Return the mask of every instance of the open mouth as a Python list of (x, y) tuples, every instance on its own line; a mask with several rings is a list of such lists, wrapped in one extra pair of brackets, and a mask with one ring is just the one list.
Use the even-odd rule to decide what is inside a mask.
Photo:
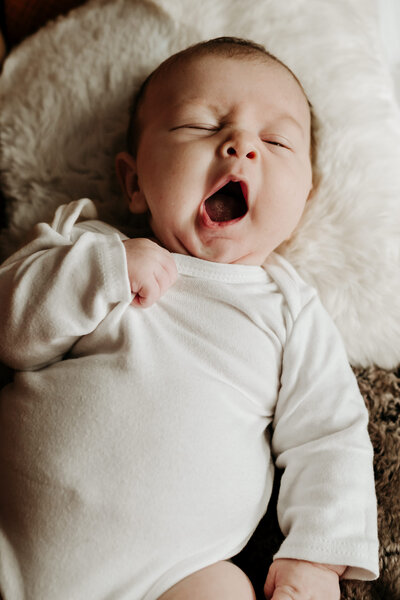
[(210, 220), (215, 223), (224, 223), (236, 220), (241, 218), (247, 213), (248, 209), (247, 202), (242, 189), (241, 182), (230, 181), (204, 201), (204, 208)]

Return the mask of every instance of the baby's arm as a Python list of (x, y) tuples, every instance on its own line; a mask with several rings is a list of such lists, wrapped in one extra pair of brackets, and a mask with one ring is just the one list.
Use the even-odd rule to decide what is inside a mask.
[(177, 279), (177, 269), (171, 253), (154, 242), (145, 238), (139, 238), (124, 240), (124, 245), (127, 261), (128, 275), (132, 293), (136, 295), (131, 304), (145, 308), (150, 306), (160, 298)]
[(85, 224), (75, 227), (79, 218), (92, 219), (97, 216), (93, 205), (86, 199), (59, 208), (51, 224), (40, 223), (33, 231), (29, 242), (0, 266), (0, 360), (13, 369), (22, 370), (37, 369), (60, 359), (81, 336), (91, 333), (113, 308), (120, 304), (128, 306), (131, 300), (124, 248), (117, 231), (106, 226), (89, 229)]
[[(283, 355), (279, 393), (274, 416), (271, 443), (276, 466), (283, 470), (280, 486), (277, 509), (279, 524), (285, 538), (274, 559), (295, 559), (332, 565), (346, 565), (343, 579), (369, 580), (376, 578), (379, 573), (376, 502), (373, 467), (373, 449), (368, 434), (368, 413), (354, 374), (349, 366), (345, 350), (337, 330), (315, 293), (300, 281), (298, 285), (302, 298), (300, 303), (290, 287), (286, 287), (288, 306), (286, 317), (288, 326)], [(282, 276), (282, 286), (288, 284)]]
[(340, 600), (339, 576), (343, 574), (345, 567), (325, 564), (314, 563), (300, 560), (290, 559), (276, 559), (272, 564), (269, 570), (264, 589), (266, 600)]

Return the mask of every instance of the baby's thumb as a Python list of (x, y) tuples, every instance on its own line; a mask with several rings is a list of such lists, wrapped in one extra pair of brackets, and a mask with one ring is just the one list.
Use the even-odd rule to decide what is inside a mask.
[(273, 568), (273, 564), (272, 564), (269, 570), (264, 587), (264, 594), (267, 600), (271, 600), (272, 599), (275, 588), (275, 569)]
[(288, 589), (288, 586), (277, 586), (276, 575), (277, 572), (276, 563), (272, 563), (267, 576), (264, 588), (264, 593), (267, 600), (294, 600), (296, 595), (293, 595), (291, 589)]
[(295, 596), (288, 592), (287, 592), (281, 588), (276, 588), (273, 594), (270, 598), (268, 596), (268, 600), (295, 600)]

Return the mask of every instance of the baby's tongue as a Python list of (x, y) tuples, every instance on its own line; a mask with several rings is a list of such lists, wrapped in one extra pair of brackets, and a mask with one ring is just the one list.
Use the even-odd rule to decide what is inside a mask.
[(237, 203), (235, 198), (221, 192), (217, 192), (205, 201), (205, 208), (208, 215), (212, 221), (218, 222), (229, 221), (235, 219), (236, 205)]

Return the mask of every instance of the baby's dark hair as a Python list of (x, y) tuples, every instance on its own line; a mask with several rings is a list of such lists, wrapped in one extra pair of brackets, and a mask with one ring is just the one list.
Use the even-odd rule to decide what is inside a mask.
[(183, 61), (195, 57), (199, 57), (207, 55), (216, 55), (231, 58), (246, 58), (250, 60), (265, 60), (277, 63), (286, 69), (296, 81), (303, 92), (309, 106), (311, 118), (310, 155), (313, 166), (315, 158), (314, 119), (312, 106), (299, 80), (289, 67), (275, 56), (269, 52), (261, 45), (250, 40), (234, 37), (220, 37), (197, 43), (169, 57), (147, 76), (135, 94), (130, 109), (130, 116), (127, 134), (127, 145), (129, 152), (135, 157), (137, 153), (141, 133), (140, 110), (144, 102), (146, 91), (151, 81)]

